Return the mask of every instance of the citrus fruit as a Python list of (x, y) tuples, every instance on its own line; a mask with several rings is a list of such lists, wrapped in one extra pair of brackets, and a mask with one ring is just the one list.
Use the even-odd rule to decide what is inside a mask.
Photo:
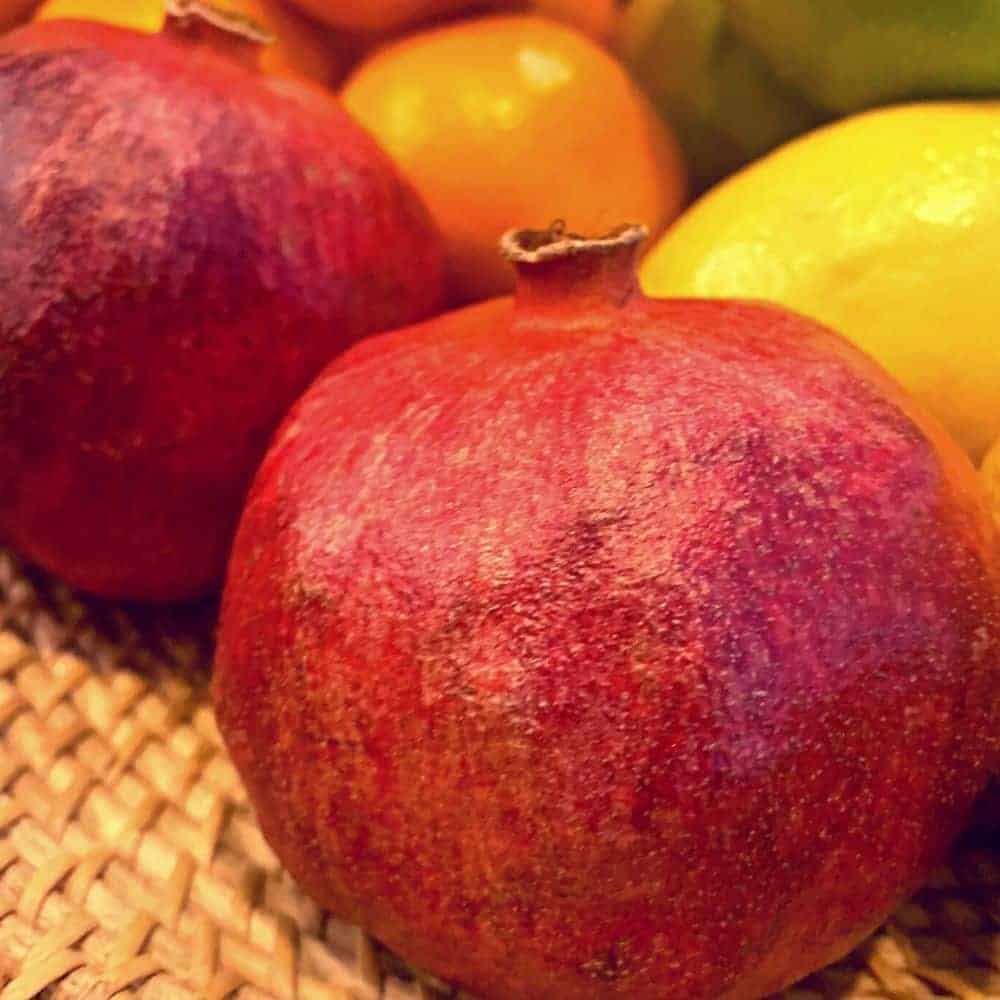
[(352, 0), (292, 0), (303, 10), (336, 28), (367, 34), (384, 35), (398, 32), (431, 20), (473, 12), (481, 13), (530, 9), (570, 23), (604, 41), (610, 40), (617, 24), (621, 0), (382, 0), (360, 3)]
[(700, 189), (794, 136), (832, 118), (908, 99), (1000, 94), (1000, 62), (994, 56), (1000, 40), (1000, 5), (991, 0), (635, 0), (627, 6), (620, 35), (621, 51), (668, 121), (675, 125), (689, 158), (696, 186)]
[[(278, 74), (300, 74), (329, 84), (338, 80), (346, 57), (325, 30), (279, 0), (212, 0), (213, 7), (245, 14), (274, 36), (273, 42), (262, 49), (259, 66), (266, 71)], [(139, 31), (156, 33), (163, 29), (165, 18), (165, 0), (131, 0), (127, 5), (115, 0), (46, 0), (37, 11), (36, 20), (71, 19), (96, 20)]]
[(1000, 339), (995, 331), (1000, 301), (995, 262), (1000, 251), (1000, 104), (988, 102), (940, 102), (878, 110), (851, 118), (800, 138), (739, 173), (705, 196), (675, 225), (646, 258), (641, 274), (644, 287), (652, 294), (771, 299), (832, 325), (877, 359), (934, 413), (976, 460), (1000, 433)]
[(684, 172), (676, 143), (620, 64), (594, 41), (577, 30), (536, 15), (523, 14), (479, 18), (429, 30), (404, 39), (375, 53), (349, 77), (342, 95), (347, 108), (379, 139), (422, 195), (448, 242), (457, 293), (467, 301), (505, 292), (512, 286), (512, 273), (497, 253), (497, 240), (504, 230), (563, 218), (576, 230), (605, 231), (625, 219), (659, 230), (679, 211), (685, 191)]

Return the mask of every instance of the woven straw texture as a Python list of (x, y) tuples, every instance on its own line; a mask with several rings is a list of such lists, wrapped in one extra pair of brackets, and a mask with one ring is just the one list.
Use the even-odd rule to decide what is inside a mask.
[[(232, 996), (253, 1000), (426, 1000), (448, 994), (442, 984), (414, 977), (363, 933), (324, 913), (297, 890), (260, 835), (235, 772), (220, 744), (206, 690), (212, 607), (157, 616), (80, 600), (60, 586), (27, 575), (10, 556), (0, 550), (0, 999), (138, 997), (147, 1000), (217, 1000)], [(925, 889), (849, 959), (785, 993), (782, 1000), (1000, 998), (1000, 854), (980, 847), (962, 849)]]

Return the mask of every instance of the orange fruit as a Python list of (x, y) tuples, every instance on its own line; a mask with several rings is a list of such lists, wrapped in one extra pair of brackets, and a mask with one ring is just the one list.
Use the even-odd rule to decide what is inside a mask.
[(422, 195), (447, 241), (458, 294), (468, 301), (505, 292), (512, 286), (512, 274), (497, 252), (498, 237), (510, 227), (539, 227), (561, 217), (575, 232), (600, 233), (624, 222), (644, 222), (655, 235), (680, 211), (685, 191), (684, 172), (676, 142), (621, 65), (589, 37), (574, 29), (536, 15), (508, 15), (459, 22), (404, 38), (369, 57), (348, 79), (342, 94), (347, 109), (378, 138)]
[[(246, 15), (274, 36), (274, 41), (262, 49), (259, 66), (266, 72), (282, 75), (303, 75), (324, 83), (334, 83), (341, 77), (345, 56), (322, 28), (280, 0), (211, 0), (214, 7)], [(161, 31), (165, 20), (165, 0), (130, 0), (127, 4), (119, 0), (46, 0), (36, 13), (36, 19), (71, 19), (96, 20), (139, 31), (154, 33)]]
[(4, 32), (29, 19), (32, 9), (36, 6), (37, 0), (0, 0), (0, 32)]

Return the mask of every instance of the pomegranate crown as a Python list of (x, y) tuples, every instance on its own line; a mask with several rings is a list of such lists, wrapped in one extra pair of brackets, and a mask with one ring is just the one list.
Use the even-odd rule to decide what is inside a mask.
[(164, 10), (169, 21), (181, 29), (200, 28), (208, 27), (230, 35), (236, 35), (248, 42), (264, 45), (273, 43), (275, 37), (251, 18), (237, 12), (223, 9), (205, 0), (165, 0)]
[(512, 229), (505, 233), (500, 240), (501, 254), (512, 263), (538, 263), (583, 254), (589, 255), (615, 253), (643, 242), (648, 237), (648, 229), (645, 225), (628, 223), (617, 227), (602, 237), (588, 237), (568, 231), (564, 220), (556, 220), (546, 228), (541, 230), (523, 229)]

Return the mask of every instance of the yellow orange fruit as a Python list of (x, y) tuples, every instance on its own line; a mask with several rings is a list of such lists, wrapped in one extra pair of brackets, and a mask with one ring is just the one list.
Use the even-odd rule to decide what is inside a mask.
[[(324, 83), (331, 83), (340, 79), (346, 55), (325, 30), (279, 0), (212, 0), (213, 6), (242, 14), (250, 18), (274, 36), (274, 41), (261, 50), (260, 67), (268, 73), (302, 75)], [(162, 30), (166, 16), (164, 0), (130, 0), (127, 4), (117, 0), (46, 0), (37, 11), (36, 19), (73, 19), (96, 20), (139, 31), (154, 33)]]
[(685, 192), (684, 170), (675, 141), (620, 64), (587, 35), (536, 15), (507, 15), (462, 21), (409, 36), (375, 53), (350, 75), (342, 94), (346, 107), (375, 135), (420, 192), (446, 238), (459, 294), (466, 301), (502, 293), (512, 286), (511, 272), (497, 252), (497, 239), (507, 228), (540, 226), (560, 217), (575, 231), (598, 234), (624, 222), (644, 222), (655, 234), (680, 210)]
[(1000, 299), (995, 265), (1000, 251), (1000, 102), (934, 102), (869, 112), (803, 136), (754, 164), (710, 192), (677, 222), (645, 259), (641, 275), (644, 288), (653, 295), (762, 298), (779, 302), (835, 327), (880, 362), (939, 418), (977, 462), (1000, 433), (1000, 338), (996, 330)]

